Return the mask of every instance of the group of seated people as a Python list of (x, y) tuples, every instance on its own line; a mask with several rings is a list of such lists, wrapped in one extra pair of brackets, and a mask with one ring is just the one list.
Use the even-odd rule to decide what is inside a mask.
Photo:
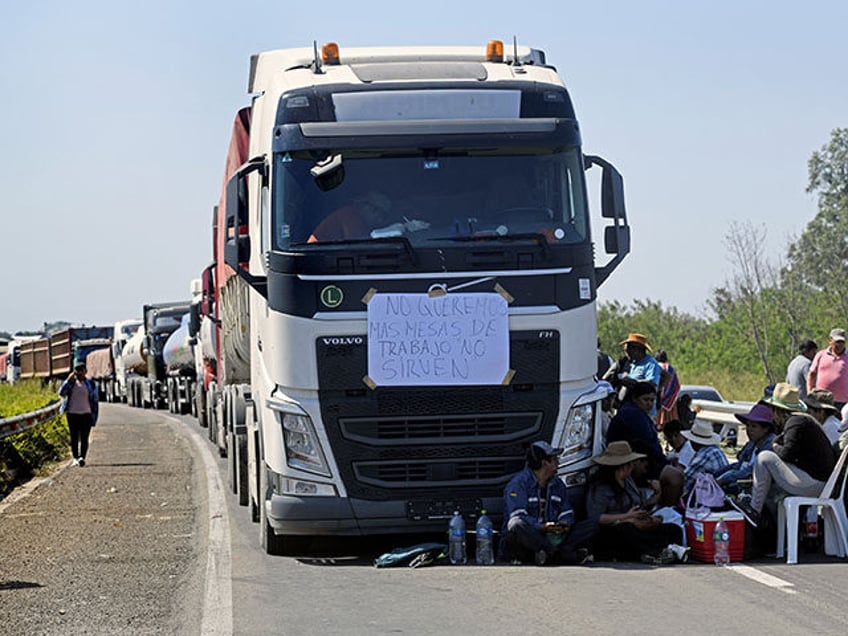
[(776, 503), (782, 495), (818, 496), (834, 468), (839, 448), (831, 442), (816, 411), (833, 400), (820, 394), (800, 400), (797, 388), (780, 382), (746, 413), (734, 415), (745, 427), (747, 442), (731, 463), (720, 446), (721, 439), (709, 422), (696, 419), (688, 430), (676, 419), (666, 423), (662, 432), (670, 451), (665, 453), (650, 413), (655, 403), (657, 390), (650, 381), (629, 382), (622, 400), (606, 431), (606, 450), (592, 459), (598, 468), (587, 489), (585, 520), (576, 521), (563, 481), (556, 477), (561, 449), (537, 441), (528, 449), (527, 466), (510, 481), (504, 492), (504, 522), (502, 530), (501, 559), (510, 562), (578, 564), (597, 559), (641, 562), (656, 565), (687, 561), (683, 524), (687, 502), (700, 473), (711, 474), (752, 526), (756, 528), (766, 510), (775, 519)]

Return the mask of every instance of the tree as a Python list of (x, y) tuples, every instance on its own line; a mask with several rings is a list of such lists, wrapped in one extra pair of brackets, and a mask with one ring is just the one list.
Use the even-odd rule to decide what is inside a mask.
[(789, 272), (801, 282), (816, 291), (821, 291), (832, 310), (830, 324), (840, 324), (848, 311), (848, 297), (845, 293), (845, 282), (848, 277), (848, 128), (837, 128), (832, 131), (830, 141), (812, 155), (808, 163), (809, 178), (807, 192), (818, 195), (818, 212), (812, 221), (808, 224), (798, 241), (790, 247), (788, 256)]
[(733, 222), (724, 239), (728, 250), (733, 272), (725, 287), (715, 290), (710, 305), (718, 317), (736, 330), (740, 336), (752, 343), (765, 376), (770, 383), (777, 381), (771, 360), (771, 343), (780, 324), (775, 325), (775, 317), (785, 316), (778, 301), (779, 295), (776, 291), (779, 287), (779, 270), (769, 262), (764, 253), (766, 230), (765, 225), (757, 227), (750, 222), (740, 223)]

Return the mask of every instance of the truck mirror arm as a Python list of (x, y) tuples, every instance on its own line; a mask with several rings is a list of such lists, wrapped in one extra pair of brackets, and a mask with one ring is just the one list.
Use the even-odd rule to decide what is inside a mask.
[(604, 229), (604, 247), (606, 253), (615, 255), (606, 264), (595, 268), (597, 286), (601, 285), (621, 262), (630, 250), (630, 230), (626, 216), (623, 181), (622, 176), (613, 165), (600, 157), (591, 155), (584, 155), (584, 164), (586, 170), (594, 166), (600, 166), (602, 170), (601, 191), (601, 214), (603, 218), (612, 219), (611, 223)]
[(247, 177), (254, 172), (258, 172), (264, 184), (268, 177), (268, 170), (265, 156), (261, 155), (250, 159), (235, 172), (227, 184), (226, 191), (225, 226), (227, 234), (224, 247), (224, 260), (242, 279), (263, 296), (267, 298), (267, 277), (252, 275), (248, 269), (251, 252)]

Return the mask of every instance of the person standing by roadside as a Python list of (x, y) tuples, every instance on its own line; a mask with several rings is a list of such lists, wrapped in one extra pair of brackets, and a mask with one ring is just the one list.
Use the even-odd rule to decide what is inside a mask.
[[(625, 340), (621, 341), (629, 367), (626, 373), (626, 377), (632, 380), (645, 380), (653, 384), (656, 393), (658, 394), (662, 375), (662, 368), (655, 358), (650, 354), (652, 350), (645, 335), (634, 333), (630, 333)], [(653, 421), (657, 414), (656, 400), (648, 414)]]
[(848, 352), (846, 352), (846, 330), (839, 328), (835, 328), (830, 333), (828, 348), (820, 351), (813, 358), (807, 380), (807, 393), (817, 388), (828, 390), (833, 394), (835, 406), (840, 409), (848, 402)]
[(70, 435), (70, 444), (73, 457), (73, 465), (85, 466), (85, 457), (88, 452), (90, 429), (96, 425), (99, 412), (99, 393), (95, 383), (86, 377), (86, 365), (82, 361), (75, 365), (74, 371), (63, 383), (59, 389), (59, 395), (64, 399), (59, 413), (66, 413)]
[(799, 353), (788, 365), (786, 377), (786, 383), (790, 384), (799, 389), (801, 399), (805, 398), (807, 394), (807, 379), (810, 369), (811, 363), (817, 352), (818, 348), (817, 344), (811, 340), (805, 340), (799, 344)]
[(659, 350), (656, 354), (655, 358), (660, 365), (662, 372), (658, 398), (659, 404), (657, 419), (657, 426), (658, 430), (663, 430), (664, 425), (669, 421), (678, 419), (677, 405), (677, 401), (681, 386), (679, 380), (677, 373), (673, 366), (669, 363), (667, 353), (663, 350)]

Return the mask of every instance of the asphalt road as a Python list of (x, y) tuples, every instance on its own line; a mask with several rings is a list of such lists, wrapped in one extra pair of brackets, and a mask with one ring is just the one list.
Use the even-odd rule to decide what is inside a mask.
[(0, 634), (415, 634), (520, 633), (691, 634), (748, 633), (793, 634), (844, 634), (848, 628), (848, 608), (844, 602), (848, 576), (844, 561), (821, 555), (801, 555), (802, 563), (791, 567), (772, 559), (721, 568), (703, 563), (659, 568), (630, 564), (599, 564), (576, 568), (441, 566), (417, 569), (374, 569), (372, 559), (381, 552), (417, 541), (406, 537), (317, 542), (301, 557), (266, 557), (258, 546), (258, 528), (221, 484), (226, 482), (225, 467), (192, 418), (105, 404), (102, 423), (96, 428), (88, 467), (64, 469), (28, 496), (0, 505)]

